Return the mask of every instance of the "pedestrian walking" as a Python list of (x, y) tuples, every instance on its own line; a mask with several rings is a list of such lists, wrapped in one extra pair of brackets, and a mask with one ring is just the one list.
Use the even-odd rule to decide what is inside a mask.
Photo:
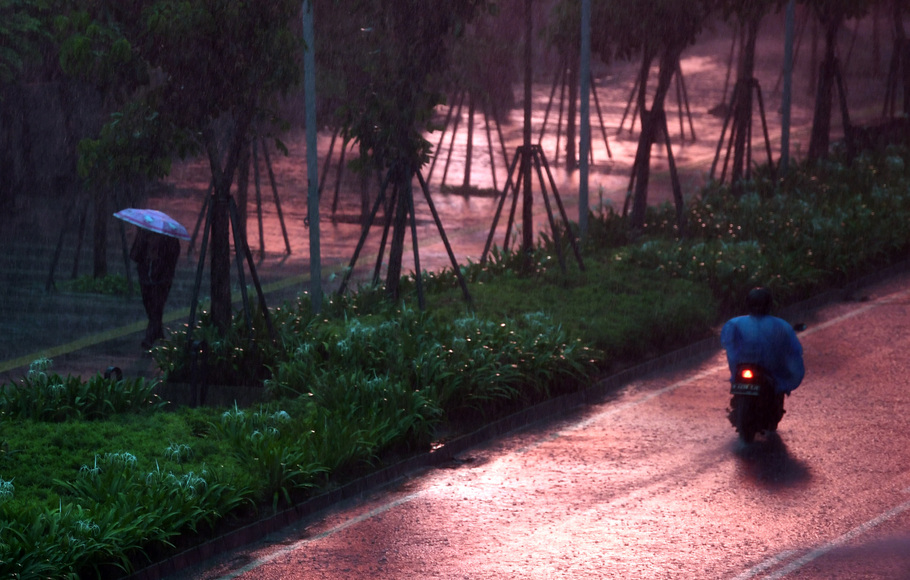
[(180, 251), (180, 244), (177, 238), (138, 228), (130, 253), (131, 259), (136, 262), (143, 304), (148, 318), (146, 333), (141, 345), (145, 349), (150, 349), (158, 339), (164, 338), (163, 327), (163, 317), (164, 309), (175, 274)]
[(143, 303), (148, 317), (148, 325), (141, 347), (149, 350), (157, 340), (164, 337), (163, 326), (163, 317), (164, 309), (175, 274), (180, 251), (179, 239), (190, 240), (188, 233), (181, 224), (163, 212), (150, 209), (128, 208), (114, 213), (114, 217), (139, 227), (130, 252), (131, 259), (136, 262)]

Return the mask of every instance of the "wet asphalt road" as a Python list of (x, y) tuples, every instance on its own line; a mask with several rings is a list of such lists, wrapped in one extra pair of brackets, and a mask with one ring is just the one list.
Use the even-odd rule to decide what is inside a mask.
[(759, 436), (751, 446), (740, 443), (725, 416), (727, 372), (722, 353), (626, 385), (611, 398), (568, 417), (517, 432), (461, 456), (450, 466), (417, 474), (359, 502), (338, 507), (262, 543), (228, 555), (179, 578), (215, 579), (486, 578), (507, 579), (584, 578), (910, 578), (910, 452), (908, 448), (910, 313), (910, 276), (904, 275), (863, 291), (862, 300), (835, 303), (806, 316), (808, 327), (801, 335), (808, 371), (803, 385), (787, 401), (787, 413), (776, 436)]

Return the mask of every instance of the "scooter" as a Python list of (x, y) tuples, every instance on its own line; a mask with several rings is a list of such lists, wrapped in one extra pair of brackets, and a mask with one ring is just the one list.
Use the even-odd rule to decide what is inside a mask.
[(785, 412), (783, 406), (784, 394), (776, 392), (773, 377), (761, 367), (753, 364), (738, 364), (731, 386), (732, 398), (728, 418), (745, 443), (751, 443), (758, 433), (775, 431)]

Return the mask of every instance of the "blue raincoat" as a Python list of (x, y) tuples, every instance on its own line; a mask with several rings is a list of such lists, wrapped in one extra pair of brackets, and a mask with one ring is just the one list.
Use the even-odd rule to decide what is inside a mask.
[(731, 382), (737, 363), (753, 363), (761, 366), (773, 375), (777, 392), (788, 393), (798, 387), (805, 374), (802, 347), (791, 325), (782, 319), (770, 315), (762, 316), (745, 315), (731, 319), (724, 326), (721, 333), (721, 344), (725, 348), (731, 373)]

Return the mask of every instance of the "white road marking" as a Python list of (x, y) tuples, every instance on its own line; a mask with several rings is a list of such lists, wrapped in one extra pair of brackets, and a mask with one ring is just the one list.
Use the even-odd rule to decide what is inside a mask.
[(889, 304), (905, 297), (910, 296), (910, 289), (896, 294), (892, 294), (874, 301), (872, 301), (865, 305), (854, 309), (842, 315), (817, 325), (814, 325), (799, 334), (803, 335), (810, 335), (867, 312), (875, 308)]
[(748, 580), (755, 577), (760, 574), (797, 554), (799, 551), (792, 550), (781, 552), (781, 553), (770, 558), (737, 576), (732, 580)]

